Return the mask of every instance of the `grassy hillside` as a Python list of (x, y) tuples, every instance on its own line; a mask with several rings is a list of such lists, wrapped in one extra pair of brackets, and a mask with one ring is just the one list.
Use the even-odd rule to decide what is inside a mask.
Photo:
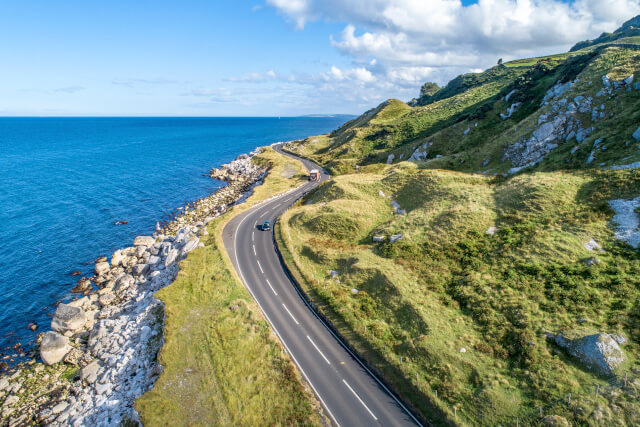
[[(354, 173), (359, 167), (373, 164), (411, 160), (422, 162), (422, 167), (494, 174), (514, 173), (512, 169), (548, 170), (598, 168), (640, 161), (638, 143), (631, 136), (640, 123), (640, 88), (636, 76), (640, 76), (640, 50), (630, 47), (610, 47), (599, 49), (590, 48), (570, 53), (510, 62), (480, 73), (460, 76), (434, 94), (418, 100), (419, 105), (412, 107), (398, 100), (389, 100), (330, 134), (312, 137), (288, 145), (290, 151), (310, 158), (325, 166), (332, 174)], [(554, 133), (549, 141), (541, 142), (534, 139), (543, 126), (551, 127)], [(610, 89), (604, 85), (603, 76), (608, 79)], [(604, 140), (595, 148), (594, 143), (600, 138)]]
[[(195, 249), (180, 265), (180, 271), (175, 282), (156, 294), (166, 305), (165, 341), (160, 354), (160, 362), (165, 368), (152, 390), (137, 400), (135, 405), (145, 425), (319, 425), (325, 423), (319, 414), (320, 409), (310, 391), (303, 386), (297, 371), (248, 292), (236, 276), (222, 246), (222, 229), (232, 214), (228, 213), (208, 224), (209, 236), (202, 236), (206, 247)], [(255, 160), (262, 165), (272, 165), (264, 186), (259, 186), (246, 203), (230, 211), (236, 213), (256, 202), (300, 184), (304, 179), (304, 170), (301, 164), (268, 149)]]
[[(607, 397), (573, 408), (551, 405), (571, 393), (575, 396), (590, 395), (598, 384), (604, 389), (608, 381), (580, 366), (545, 338), (545, 332), (609, 331), (622, 333), (631, 339), (625, 350), (629, 358), (625, 372), (640, 368), (636, 355), (640, 349), (640, 255), (615, 239), (608, 225), (611, 217), (606, 200), (640, 194), (640, 175), (627, 171), (523, 174), (508, 180), (455, 172), (422, 170), (405, 162), (379, 171), (338, 177), (283, 216), (278, 233), (305, 288), (333, 321), (342, 327), (363, 354), (382, 370), (411, 403), (422, 409), (424, 399), (434, 400), (452, 416), (454, 406), (461, 421), (473, 424), (493, 425), (539, 415), (530, 409), (539, 407), (578, 422), (585, 422)], [(640, 422), (637, 394), (628, 397), (623, 410), (616, 414), (615, 423), (630, 425)], [(372, 236), (403, 234), (399, 242), (372, 243)], [(583, 245), (594, 238), (606, 252), (593, 254)], [(397, 201), (406, 214), (394, 215), (390, 201)], [(596, 255), (602, 263), (588, 267), (585, 260)], [(337, 280), (330, 277), (328, 270), (338, 271)], [(402, 371), (403, 379), (391, 374)], [(486, 234), (494, 226), (495, 234)]]
[[(459, 76), (442, 89), (427, 83), (420, 97), (409, 104), (391, 99), (333, 132), (288, 144), (289, 150), (319, 162), (336, 176), (285, 215), (276, 230), (287, 262), (309, 296), (407, 401), (429, 418), (444, 413), (450, 422), (473, 425), (526, 425), (542, 422), (544, 416), (557, 415), (576, 425), (639, 425), (640, 414), (640, 251), (615, 238), (611, 200), (640, 198), (640, 37), (635, 36), (637, 17), (615, 32), (579, 45), (569, 53), (509, 62), (480, 73)], [(628, 339), (622, 347), (627, 360), (605, 375), (575, 358), (549, 337), (561, 333), (570, 338), (599, 333), (620, 334)]]

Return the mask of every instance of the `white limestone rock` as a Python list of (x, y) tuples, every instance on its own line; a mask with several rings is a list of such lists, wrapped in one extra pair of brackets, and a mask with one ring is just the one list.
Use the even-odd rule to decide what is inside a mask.
[(46, 365), (52, 365), (63, 360), (66, 355), (72, 348), (69, 343), (68, 338), (54, 331), (47, 331), (40, 345), (40, 357)]

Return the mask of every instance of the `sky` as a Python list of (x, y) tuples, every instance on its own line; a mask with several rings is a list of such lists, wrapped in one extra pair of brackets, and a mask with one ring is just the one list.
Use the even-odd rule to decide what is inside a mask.
[(604, 31), (612, 31), (640, 12), (640, 0), (224, 0), (48, 1), (0, 0), (0, 116), (288, 116), (336, 113), (359, 114), (391, 97), (407, 101), (416, 97), (423, 82), (432, 81), (442, 85), (459, 74), (479, 71), (494, 65), (500, 57), (507, 60), (565, 51), (578, 41), (595, 38)]

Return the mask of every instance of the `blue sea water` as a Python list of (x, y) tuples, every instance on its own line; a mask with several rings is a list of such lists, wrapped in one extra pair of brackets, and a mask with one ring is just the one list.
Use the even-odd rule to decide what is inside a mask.
[[(0, 351), (7, 355), (16, 352), (3, 350), (17, 343), (26, 345), (34, 340), (38, 332), (48, 329), (55, 302), (71, 297), (70, 290), (78, 278), (69, 274), (76, 269), (90, 276), (93, 268), (92, 261), (98, 256), (111, 254), (115, 249), (131, 245), (135, 235), (153, 233), (156, 221), (166, 219), (168, 214), (187, 202), (207, 195), (224, 184), (203, 175), (209, 170), (259, 146), (327, 132), (346, 122), (347, 118), (313, 118), (0, 118)], [(39, 324), (38, 331), (34, 332), (27, 327), (31, 321)], [(128, 225), (115, 225), (115, 221), (128, 221)]]

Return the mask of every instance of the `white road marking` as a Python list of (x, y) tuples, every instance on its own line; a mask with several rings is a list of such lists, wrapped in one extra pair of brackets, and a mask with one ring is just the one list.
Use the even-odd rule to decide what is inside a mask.
[(264, 272), (259, 261), (257, 261), (257, 263), (261, 272), (264, 274)]
[(286, 343), (262, 306), (251, 288), (247, 283), (240, 265), (237, 253), (237, 231), (248, 216), (245, 216), (240, 222), (234, 233), (234, 253), (239, 272), (243, 282), (257, 303), (274, 331), (284, 346), (287, 352), (296, 364), (307, 381), (327, 411), (337, 427), (341, 427), (318, 391), (310, 380), (306, 373), (291, 351)]
[(277, 292), (275, 290), (272, 286), (268, 279), (266, 279), (266, 281), (269, 286), (275, 295), (277, 296)]
[(254, 224), (254, 228), (257, 227), (257, 221), (255, 221)]
[(376, 421), (378, 420), (376, 416), (373, 413), (362, 400), (358, 395), (344, 379), (343, 378), (343, 382), (360, 402), (370, 414)]
[(295, 318), (289, 310), (284, 303), (282, 304), (285, 309), (287, 312), (291, 317), (294, 321), (296, 325), (299, 325), (298, 321)]
[(253, 248), (254, 256), (257, 256), (255, 245), (253, 245)]
[(317, 346), (307, 334), (308, 341), (309, 340), (314, 347), (320, 354), (329, 365), (331, 364), (330, 362), (320, 350)]
[(252, 241), (256, 240), (255, 239), (255, 233), (253, 230), (252, 235)]

